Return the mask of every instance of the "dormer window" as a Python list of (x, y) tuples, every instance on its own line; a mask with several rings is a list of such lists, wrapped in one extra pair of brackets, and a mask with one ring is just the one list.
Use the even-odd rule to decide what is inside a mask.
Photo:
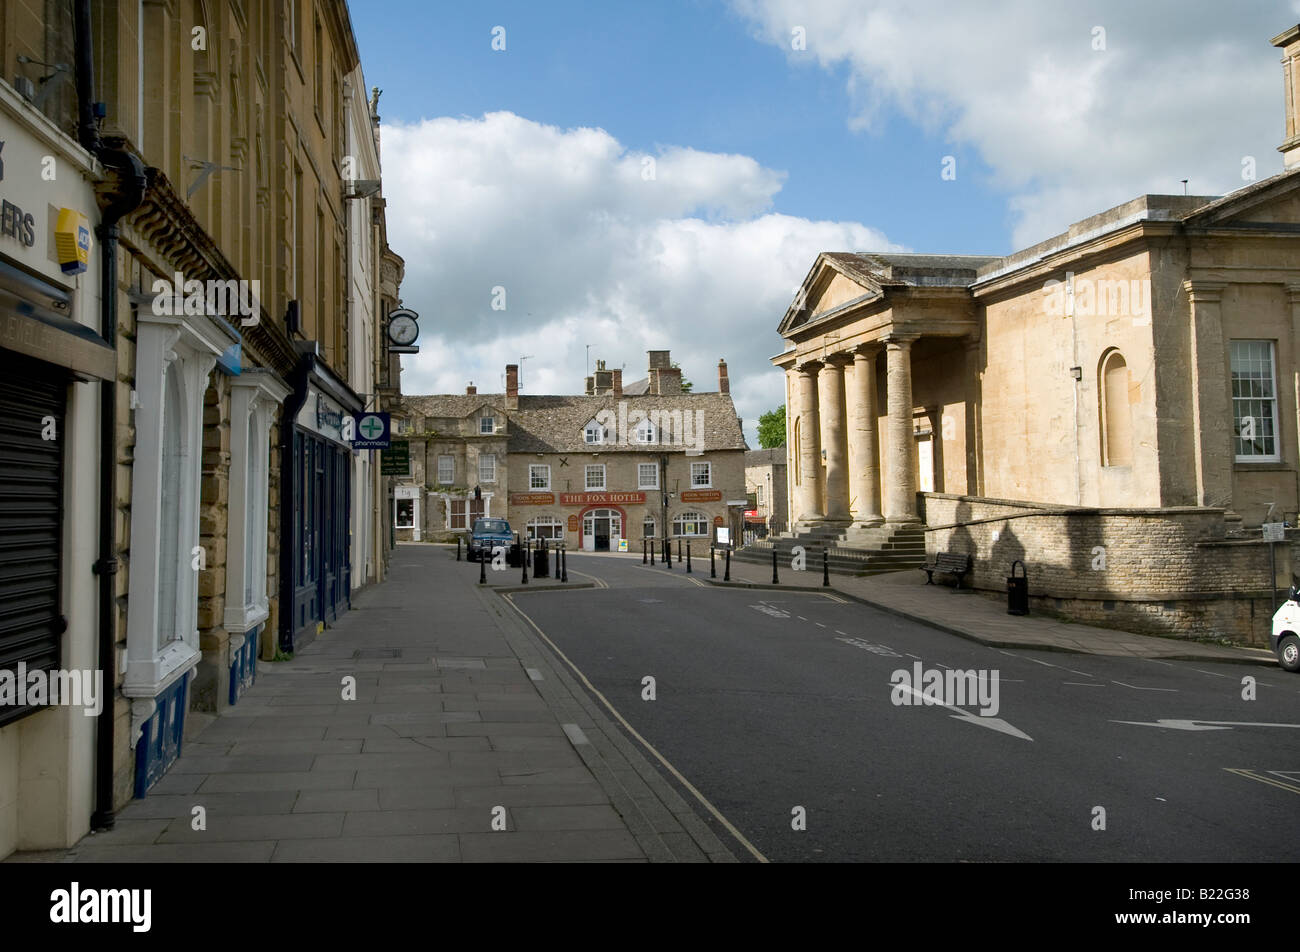
[(655, 428), (652, 422), (648, 419), (640, 422), (635, 429), (636, 441), (641, 444), (649, 444), (655, 442)]
[(480, 434), (489, 435), (495, 433), (495, 417), (488, 415), (480, 418), (479, 424), (480, 426)]
[(593, 420), (586, 425), (584, 432), (584, 439), (587, 444), (598, 444), (603, 443), (608, 439), (609, 433), (608, 428), (604, 427), (600, 422)]

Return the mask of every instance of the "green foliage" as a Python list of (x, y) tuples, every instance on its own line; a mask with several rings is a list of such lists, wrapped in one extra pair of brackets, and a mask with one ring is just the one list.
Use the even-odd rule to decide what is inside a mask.
[(784, 446), (786, 441), (786, 407), (782, 405), (760, 416), (758, 424), (758, 436), (760, 447), (765, 449)]

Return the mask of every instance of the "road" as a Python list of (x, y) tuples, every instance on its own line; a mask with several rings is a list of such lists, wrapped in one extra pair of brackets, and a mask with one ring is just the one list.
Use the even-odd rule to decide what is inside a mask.
[[(830, 594), (717, 588), (706, 584), (708, 560), (696, 563), (696, 577), (618, 557), (574, 555), (569, 575), (598, 582), (596, 589), (515, 593), (509, 598), (647, 743), (754, 848), (736, 854), (776, 861), (960, 861), (1255, 862), (1300, 860), (1300, 845), (1286, 820), (1300, 805), (1300, 679), (1277, 668), (1108, 657), (986, 647)], [(894, 673), (920, 663), (922, 670), (972, 670), (998, 674), (997, 710), (970, 697), (964, 705), (895, 704)], [(699, 813), (724, 837), (725, 828), (701, 802)], [(1256, 699), (1243, 700), (1243, 678), (1255, 678)], [(654, 700), (643, 699), (647, 677), (654, 678)]]

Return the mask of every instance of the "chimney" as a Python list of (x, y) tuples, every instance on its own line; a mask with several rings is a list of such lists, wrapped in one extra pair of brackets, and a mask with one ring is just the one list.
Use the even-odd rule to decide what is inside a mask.
[(622, 368), (611, 370), (611, 384), (613, 397), (623, 397), (622, 372)]
[(591, 396), (595, 394), (594, 385), (594, 376), (587, 376), (585, 379), (585, 395)]
[(1274, 37), (1270, 42), (1283, 50), (1284, 99), (1285, 103), (1285, 138), (1279, 150), (1283, 155), (1284, 169), (1289, 170), (1300, 165), (1300, 25), (1296, 25)]
[(477, 387), (471, 384), (466, 387), (466, 395), (477, 395)]
[(507, 364), (506, 369), (506, 410), (518, 410), (519, 386), (518, 381), (519, 373), (519, 369), (517, 364)]
[(612, 372), (606, 369), (604, 360), (597, 359), (594, 375), (593, 395), (606, 395), (612, 392), (613, 387)]
[(682, 391), (681, 383), (682, 379), (682, 372), (680, 368), (668, 367), (658, 369), (654, 371), (657, 386), (654, 392), (658, 395), (680, 395)]
[(729, 395), (729, 379), (725, 359), (720, 359), (718, 366), (718, 389), (721, 394)]

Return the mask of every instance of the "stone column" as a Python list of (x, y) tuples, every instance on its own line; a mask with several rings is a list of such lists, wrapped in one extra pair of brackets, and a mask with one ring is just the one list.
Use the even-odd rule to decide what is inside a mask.
[(910, 348), (917, 335), (891, 334), (886, 340), (887, 362), (887, 392), (888, 434), (885, 489), (885, 518), (890, 524), (918, 524), (916, 497), (916, 469)]
[(855, 526), (866, 528), (881, 525), (884, 520), (881, 514), (876, 360), (877, 348), (855, 350), (852, 398), (854, 437), (850, 462), (852, 493), (857, 502), (857, 516)]
[(800, 437), (797, 450), (799, 466), (798, 501), (798, 522), (806, 524), (819, 524), (825, 519), (821, 504), (820, 481), (820, 429), (817, 380), (819, 365), (815, 362), (807, 362), (798, 366), (799, 419), (798, 426)]
[(1228, 365), (1221, 316), (1222, 283), (1188, 281), (1183, 284), (1188, 297), (1190, 316), (1193, 456), (1196, 491), (1195, 505), (1231, 508), (1233, 487), (1234, 440), (1228, 382), (1223, 378)]
[(964, 430), (966, 471), (966, 483), (965, 494), (977, 496), (983, 493), (981, 448), (982, 436), (979, 426), (980, 401), (982, 393), (982, 378), (981, 341), (976, 338), (967, 338), (963, 341), (965, 353), (966, 390)]
[(819, 392), (822, 447), (826, 454), (826, 522), (846, 525), (850, 523), (847, 432), (844, 368), (849, 359), (847, 355), (833, 354), (826, 358), (819, 376)]

